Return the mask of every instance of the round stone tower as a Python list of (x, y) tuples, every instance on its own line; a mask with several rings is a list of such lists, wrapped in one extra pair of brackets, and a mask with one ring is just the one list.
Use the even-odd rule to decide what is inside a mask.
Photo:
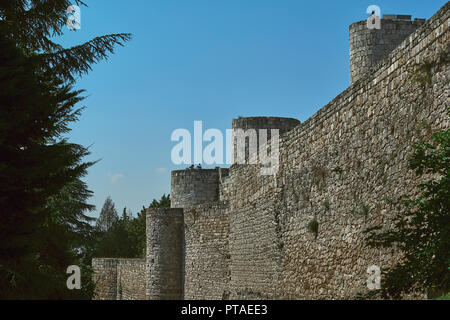
[(245, 129), (243, 130), (251, 129), (279, 129), (281, 134), (288, 131), (292, 129), (300, 124), (299, 120), (293, 118), (273, 117), (241, 117), (232, 120), (232, 129)]
[(183, 298), (184, 276), (184, 224), (183, 209), (155, 208), (148, 208), (146, 214), (147, 253), (146, 260), (146, 277), (147, 281), (146, 292), (147, 299), (152, 300), (178, 300)]
[(228, 169), (218, 167), (214, 169), (196, 169), (176, 170), (171, 172), (171, 208), (187, 208), (194, 205), (214, 201), (218, 201), (219, 197), (219, 185), (222, 178), (228, 175)]
[[(293, 118), (273, 117), (241, 117), (232, 120), (233, 135), (235, 135), (237, 129), (241, 129), (249, 134), (248, 130), (253, 129), (255, 130), (257, 142), (257, 149), (259, 146), (259, 129), (267, 129), (267, 141), (271, 136), (271, 129), (278, 129), (280, 135), (292, 129), (300, 124), (299, 120)], [(234, 156), (235, 162), (237, 158), (237, 151), (238, 139), (234, 136), (232, 140)], [(245, 159), (248, 160), (249, 156), (249, 142), (250, 138), (246, 138), (245, 145)], [(266, 144), (266, 141), (262, 142)]]
[(415, 19), (413, 22), (410, 15), (384, 15), (381, 21), (381, 29), (369, 29), (367, 26), (367, 20), (361, 21), (351, 24), (349, 28), (350, 46), (350, 70), (351, 84), (362, 78), (366, 73), (380, 61), (385, 58), (411, 34), (426, 21), (423, 19)]

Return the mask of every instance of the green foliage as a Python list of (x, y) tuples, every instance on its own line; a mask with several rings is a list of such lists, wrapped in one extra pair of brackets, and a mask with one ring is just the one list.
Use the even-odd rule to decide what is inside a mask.
[(450, 300), (450, 293), (448, 293), (435, 299), (436, 300)]
[(132, 214), (127, 212), (126, 208), (124, 208), (122, 216), (119, 218), (114, 208), (114, 204), (110, 197), (108, 197), (105, 202), (104, 208), (108, 208), (113, 218), (111, 224), (108, 228), (101, 227), (102, 225), (101, 218), (102, 220), (102, 214), (97, 221), (97, 226), (100, 232), (99, 240), (97, 246), (95, 254), (98, 257), (102, 257), (133, 258), (139, 256), (136, 239), (130, 231), (130, 225), (132, 220), (133, 222)]
[(97, 228), (104, 232), (108, 231), (110, 229), (115, 225), (119, 218), (113, 202), (111, 198), (109, 197), (106, 199), (96, 223)]
[(135, 250), (135, 256), (133, 257), (140, 258), (145, 258), (146, 254), (146, 208), (143, 206), (142, 210), (138, 214), (136, 218), (131, 219), (127, 227), (128, 232), (132, 235), (136, 247)]
[(394, 203), (394, 199), (390, 198), (392, 197), (386, 196), (384, 198), (383, 196), (383, 201), (387, 202), (386, 203), (386, 204), (391, 205)]
[[(82, 179), (93, 162), (83, 163), (83, 158), (90, 153), (87, 148), (70, 142), (62, 136), (70, 131), (69, 125), (78, 119), (82, 109), (74, 107), (83, 100), (82, 90), (73, 90), (74, 78), (89, 71), (92, 63), (98, 62), (112, 52), (115, 44), (121, 45), (130, 38), (129, 34), (110, 35), (101, 37), (75, 47), (66, 49), (54, 42), (55, 36), (61, 35), (66, 21), (66, 9), (71, 3), (66, 0), (45, 1), (41, 0), (9, 0), (0, 2), (0, 155), (0, 257), (0, 299), (89, 299), (93, 288), (90, 263), (96, 241), (96, 232), (90, 225), (91, 220), (85, 213), (94, 207), (86, 203), (91, 194)], [(79, 265), (82, 271), (82, 290), (68, 290), (66, 286), (66, 270), (69, 265)], [(85, 5), (80, 1), (74, 1), (80, 5)]]
[(341, 167), (338, 166), (334, 168), (330, 171), (340, 174), (344, 171), (343, 170)]
[(57, 0), (48, 1), (40, 0), (11, 0), (0, 3), (0, 30), (4, 36), (13, 41), (27, 54), (34, 55), (41, 71), (46, 74), (50, 74), (68, 82), (73, 82), (76, 75), (80, 76), (87, 73), (91, 70), (91, 65), (107, 58), (108, 54), (114, 53), (114, 45), (122, 45), (127, 41), (131, 39), (131, 35), (126, 33), (105, 35), (93, 39), (85, 43), (69, 48), (65, 48), (54, 41), (55, 37), (62, 35), (67, 21), (66, 9), (74, 3), (81, 7), (86, 6), (83, 1)]
[(330, 204), (328, 200), (325, 200), (323, 203), (323, 205), (326, 211), (329, 211), (330, 207)]
[[(113, 201), (108, 197), (104, 206), (116, 216), (110, 228), (101, 228), (101, 224), (102, 215), (100, 214), (97, 224), (99, 231), (95, 252), (95, 257), (135, 258), (145, 258), (146, 248), (146, 209), (144, 206), (137, 216), (133, 218), (133, 215), (124, 208), (122, 215), (119, 219), (115, 211)], [(154, 199), (149, 207), (152, 208), (166, 208), (170, 207), (170, 195), (167, 196), (164, 194), (159, 201)]]
[(122, 298), (122, 291), (123, 293), (121, 282), (118, 282), (117, 295), (118, 293), (119, 299), (117, 300), (121, 300)]
[[(55, 238), (55, 226), (46, 231), (48, 244), (47, 246), (50, 256), (57, 252), (59, 259), (65, 258), (65, 264), (60, 266), (63, 269), (67, 267), (66, 263), (79, 266), (81, 270), (81, 290), (76, 290), (68, 291), (64, 289), (64, 298), (77, 299), (91, 299), (94, 288), (94, 284), (92, 280), (93, 271), (91, 267), (91, 262), (96, 233), (91, 223), (94, 219), (85, 215), (84, 212), (91, 211), (96, 208), (86, 202), (91, 196), (92, 192), (88, 190), (86, 184), (82, 181), (78, 179), (63, 188), (57, 196), (48, 198), (47, 206), (52, 209), (53, 214), (53, 218), (48, 222), (49, 226), (56, 225), (63, 236), (62, 238)], [(64, 274), (65, 280), (68, 274)]]
[(307, 227), (308, 231), (315, 234), (315, 238), (317, 238), (319, 225), (318, 221), (316, 219), (312, 219), (307, 225)]
[(65, 85), (56, 77), (49, 74), (45, 75), (40, 72), (38, 61), (33, 57), (27, 57), (14, 43), (0, 34), (0, 107), (0, 194), (0, 294), (0, 298), (63, 298), (68, 291), (65, 285), (65, 271), (75, 258), (75, 247), (89, 232), (89, 218), (83, 213), (93, 209), (85, 201), (92, 194), (80, 179), (86, 174), (87, 168), (94, 163), (82, 163), (82, 158), (90, 153), (87, 149), (79, 145), (69, 143), (62, 135), (69, 131), (68, 124), (76, 120), (81, 111), (73, 106), (82, 99), (79, 95), (82, 91), (74, 91), (70, 85)]
[(411, 83), (417, 83), (423, 85), (427, 83), (431, 82), (431, 72), (433, 65), (433, 63), (426, 61), (418, 67), (416, 71), (412, 74), (412, 76), (410, 80)]
[(450, 287), (450, 273), (449, 269), (450, 261), (450, 129), (433, 134), (431, 142), (420, 142), (415, 145), (415, 151), (409, 161), (410, 166), (423, 180), (417, 187), (420, 192), (419, 196), (413, 197), (409, 195), (405, 195), (400, 198), (392, 229), (386, 230), (380, 225), (372, 227), (366, 230), (368, 244), (373, 247), (396, 247), (401, 250), (404, 257), (400, 263), (386, 270), (382, 280), (382, 296), (398, 298), (403, 294), (417, 290), (425, 290), (429, 292), (447, 292)]
[(357, 214), (364, 217), (366, 217), (367, 216), (370, 210), (370, 208), (366, 203), (362, 202), (359, 206), (359, 210), (355, 212), (359, 213)]
[(158, 201), (155, 199), (154, 198), (152, 202), (149, 207), (150, 208), (170, 208), (170, 204), (171, 202), (170, 197), (170, 193), (167, 197), (164, 193), (163, 195), (159, 201)]

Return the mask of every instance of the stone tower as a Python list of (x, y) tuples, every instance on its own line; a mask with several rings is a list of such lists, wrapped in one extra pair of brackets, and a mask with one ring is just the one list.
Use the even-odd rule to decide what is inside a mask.
[(147, 254), (146, 261), (146, 277), (147, 281), (146, 294), (147, 299), (152, 300), (176, 300), (183, 299), (184, 275), (184, 224), (183, 209), (153, 208), (149, 208), (146, 213)]
[(171, 208), (187, 208), (199, 204), (208, 202), (217, 201), (219, 196), (219, 186), (221, 179), (228, 175), (228, 169), (220, 168), (214, 169), (196, 169), (176, 170), (171, 172)]
[[(267, 129), (267, 139), (270, 139), (271, 135), (271, 129), (278, 129), (280, 135), (292, 129), (300, 124), (299, 120), (293, 118), (273, 117), (240, 117), (232, 120), (232, 124), (233, 134), (234, 134), (236, 129), (242, 129), (244, 133), (251, 129), (255, 129), (257, 140), (257, 147), (259, 147), (259, 129)], [(237, 158), (237, 145), (238, 141), (234, 135), (232, 139), (233, 149), (234, 154), (233, 156), (236, 161)], [(249, 138), (246, 138), (245, 145), (245, 159), (248, 160), (249, 156)], [(264, 140), (263, 144), (267, 142)]]
[(383, 59), (405, 39), (415, 31), (420, 26), (425, 23), (425, 19), (415, 19), (413, 22), (410, 15), (384, 15), (381, 21), (381, 29), (368, 29), (366, 20), (353, 23), (349, 26), (350, 48), (350, 75), (352, 84), (360, 79), (374, 66)]

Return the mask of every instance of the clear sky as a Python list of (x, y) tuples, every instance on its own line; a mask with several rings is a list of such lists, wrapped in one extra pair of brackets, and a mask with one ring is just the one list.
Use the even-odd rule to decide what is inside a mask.
[(91, 168), (85, 180), (95, 195), (90, 201), (98, 207), (93, 216), (97, 216), (107, 196), (111, 196), (120, 212), (125, 206), (135, 214), (154, 199), (170, 192), (170, 170), (186, 168), (172, 164), (170, 156), (172, 147), (177, 143), (170, 141), (171, 133), (178, 128), (185, 128), (193, 132), (193, 120), (202, 120), (204, 129), (217, 128), (223, 132), (231, 127), (231, 119), (240, 116), (268, 116), (291, 117), (304, 121), (349, 86), (349, 57), (348, 28), (351, 23), (367, 19), (366, 8), (373, 4), (380, 6), (382, 14), (410, 14), (415, 18), (429, 18), (448, 1), (441, 0), (380, 0), (372, 1), (350, 0), (341, 1), (259, 0), (144, 0), (123, 1), (87, 0), (88, 8), (82, 7), (81, 30), (66, 32), (58, 41), (66, 46), (74, 45), (104, 34), (128, 32), (133, 34), (133, 40), (117, 50), (108, 60), (93, 66), (93, 71), (79, 80), (77, 86), (86, 90), (87, 99), (82, 103), (87, 107), (69, 135), (71, 141), (87, 146), (91, 145), (91, 154), (86, 160), (102, 160)]

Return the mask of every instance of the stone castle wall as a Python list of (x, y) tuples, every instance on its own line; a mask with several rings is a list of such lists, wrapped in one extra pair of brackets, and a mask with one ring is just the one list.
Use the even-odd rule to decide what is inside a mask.
[(94, 299), (99, 300), (117, 300), (117, 259), (113, 258), (96, 258), (92, 260), (92, 266), (94, 271), (93, 280), (96, 285), (94, 295)]
[(163, 208), (153, 209), (149, 208), (146, 213), (147, 251), (147, 261), (146, 272), (147, 282), (146, 294), (148, 299), (153, 300), (180, 299), (183, 297), (184, 263), (184, 230), (183, 209), (171, 209)]
[[(417, 179), (407, 167), (407, 157), (413, 150), (412, 145), (416, 140), (428, 137), (433, 132), (450, 126), (447, 114), (449, 89), (449, 66), (443, 62), (449, 55), (449, 5), (447, 4), (429, 21), (406, 39), (384, 60), (379, 63), (376, 70), (361, 77), (360, 81), (351, 86), (304, 123), (281, 135), (280, 158), (280, 169), (275, 176), (261, 176), (257, 166), (245, 165), (233, 165), (227, 178), (220, 186), (220, 200), (227, 208), (209, 209), (209, 216), (229, 215), (228, 245), (230, 258), (226, 262), (217, 256), (205, 253), (201, 258), (211, 264), (218, 263), (229, 268), (228, 285), (221, 283), (223, 296), (231, 298), (321, 299), (352, 298), (366, 291), (367, 268), (373, 264), (383, 268), (398, 261), (397, 253), (367, 248), (362, 231), (379, 221), (389, 225), (393, 210), (389, 200), (404, 193), (413, 192)], [(184, 292), (199, 292), (200, 284), (212, 282), (216, 275), (208, 272), (191, 273)], [(204, 234), (220, 233), (225, 244), (224, 231), (210, 220), (209, 225), (200, 220), (198, 228)], [(201, 234), (187, 239), (186, 248), (201, 248)], [(319, 222), (318, 237), (308, 231), (307, 224), (314, 219)], [(186, 250), (186, 259), (195, 260), (197, 250)], [(212, 291), (208, 292), (190, 296), (197, 298), (209, 298)], [(220, 292), (215, 292), (213, 297), (220, 297)], [(192, 207), (202, 212), (204, 208)]]
[(408, 21), (385, 19), (381, 19), (381, 29), (367, 29), (367, 21), (361, 21), (354, 23), (349, 27), (350, 48), (350, 69), (351, 83), (354, 83), (366, 74), (382, 60), (388, 56), (393, 50), (419, 27), (425, 22), (421, 20)]
[(183, 209), (151, 208), (146, 211), (146, 226), (147, 242), (146, 259), (97, 258), (92, 259), (94, 274), (93, 279), (96, 284), (94, 299), (99, 300), (142, 300), (179, 299), (183, 298), (184, 276), (184, 228)]
[(117, 300), (146, 300), (146, 279), (145, 274), (146, 268), (145, 259), (119, 259), (117, 266)]
[[(232, 165), (229, 170), (180, 170), (172, 173), (172, 208), (147, 212), (147, 234), (146, 297), (153, 299), (350, 299), (366, 292), (367, 268), (373, 264), (382, 268), (399, 262), (399, 252), (367, 248), (362, 231), (377, 223), (390, 224), (393, 212), (392, 199), (406, 193), (414, 193), (418, 179), (408, 167), (407, 160), (416, 141), (430, 137), (433, 132), (450, 127), (447, 111), (450, 91), (449, 44), (450, 4), (449, 2), (428, 21), (407, 37), (384, 59), (367, 71), (358, 71), (358, 80), (305, 122), (301, 124), (291, 120), (277, 122), (281, 133), (279, 171), (273, 176), (262, 176), (257, 165)], [(113, 298), (118, 276), (117, 263), (110, 259), (94, 259), (93, 263), (99, 282), (98, 288), (104, 298)], [(267, 123), (267, 117), (234, 119), (233, 128), (259, 128)], [(318, 222), (318, 235), (310, 232), (306, 226), (313, 220)]]
[(94, 277), (93, 279), (96, 284), (96, 289), (94, 295), (94, 299), (101, 300), (145, 300), (146, 296), (145, 259), (129, 259), (107, 258), (95, 258), (92, 262), (94, 273)]
[(228, 286), (230, 278), (230, 258), (228, 242), (230, 224), (228, 206), (223, 203), (210, 203), (196, 206), (190, 209), (186, 209), (184, 214), (185, 230), (185, 241), (186, 245), (185, 256), (185, 286), (184, 299), (229, 299)]

